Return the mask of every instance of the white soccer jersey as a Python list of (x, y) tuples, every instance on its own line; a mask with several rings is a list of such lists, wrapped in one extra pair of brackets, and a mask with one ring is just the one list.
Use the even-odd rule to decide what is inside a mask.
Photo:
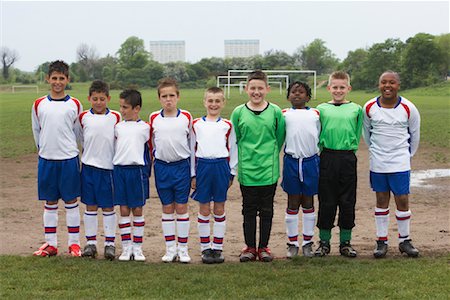
[(111, 170), (113, 169), (113, 163), (112, 163), (114, 155), (115, 139), (115, 125), (121, 121), (121, 115), (116, 111), (107, 109), (105, 114), (95, 114), (93, 110), (91, 109), (81, 113), (79, 116), (79, 120), (82, 128), (82, 141), (83, 151), (81, 160), (83, 164), (99, 168)]
[(165, 117), (163, 110), (157, 111), (150, 114), (149, 121), (151, 128), (151, 148), (153, 157), (166, 162), (174, 162), (191, 157), (190, 141), (190, 137), (192, 125), (192, 115), (187, 111), (178, 109), (177, 117)]
[(116, 141), (115, 152), (113, 160), (113, 164), (122, 166), (131, 165), (139, 165), (143, 166), (149, 164), (148, 142), (150, 137), (150, 128), (149, 124), (141, 120), (136, 121), (120, 121), (115, 127), (115, 133)]
[(383, 173), (403, 172), (411, 169), (410, 162), (410, 157), (414, 155), (418, 148), (420, 137), (420, 116), (416, 107), (407, 98), (399, 97), (397, 105), (393, 108), (385, 108), (381, 107), (379, 97), (369, 100), (364, 106), (364, 118), (363, 133), (364, 139), (369, 147), (370, 159), (370, 170), (374, 172)]
[(286, 124), (286, 129), (285, 152), (295, 158), (308, 158), (318, 153), (319, 149), (318, 145), (321, 128), (320, 118), (320, 114), (317, 109), (308, 107), (305, 109), (299, 109), (291, 108), (283, 110)]
[(200, 118), (193, 120), (191, 140), (191, 148), (196, 154), (192, 156), (191, 167), (191, 174), (195, 175), (195, 157), (209, 159), (228, 158), (232, 176), (236, 174), (236, 168), (238, 160), (237, 153), (237, 149), (235, 132), (233, 128), (232, 123), (228, 120), (220, 118), (216, 121), (209, 121), (204, 117)]
[(77, 99), (67, 95), (62, 99), (52, 99), (49, 95), (36, 99), (32, 107), (32, 129), (35, 142), (40, 157), (51, 160), (61, 160), (75, 158), (79, 153), (77, 142), (80, 134), (77, 119), (78, 115), (83, 110), (81, 102)]

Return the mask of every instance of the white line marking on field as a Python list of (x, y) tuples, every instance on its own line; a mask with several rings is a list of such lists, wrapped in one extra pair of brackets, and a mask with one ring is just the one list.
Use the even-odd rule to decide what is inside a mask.
[(426, 184), (426, 179), (438, 178), (443, 177), (450, 177), (450, 169), (428, 169), (430, 170), (412, 171), (411, 174), (410, 185), (413, 187), (430, 188), (434, 186), (430, 184)]

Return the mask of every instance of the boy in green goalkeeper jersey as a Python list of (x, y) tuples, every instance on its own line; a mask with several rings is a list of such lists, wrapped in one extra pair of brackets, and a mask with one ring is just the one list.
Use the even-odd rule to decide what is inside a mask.
[[(268, 262), (272, 261), (273, 257), (268, 246), (272, 224), (274, 196), (279, 175), (279, 154), (285, 138), (285, 122), (280, 107), (265, 100), (265, 96), (270, 91), (266, 74), (260, 71), (255, 71), (249, 74), (245, 90), (249, 98), (248, 102), (235, 108), (231, 116), (231, 120), (235, 130), (238, 149), (238, 179), (243, 199), (243, 206), (242, 210), (244, 235), (246, 246), (239, 257), (241, 262), (255, 261), (258, 256), (259, 261)], [(259, 216), (259, 236), (258, 251), (256, 247), (256, 224), (257, 216)]]
[(330, 102), (320, 104), (317, 108), (320, 113), (320, 120), (322, 127), (319, 144), (321, 149), (320, 162), (319, 192), (318, 197), (319, 201), (318, 224), (320, 241), (318, 248), (315, 252), (315, 256), (324, 256), (330, 253), (331, 230), (334, 226), (337, 208), (339, 207), (339, 214), (338, 225), (340, 229), (340, 255), (348, 257), (356, 257), (357, 253), (351, 245), (351, 233), (354, 226), (357, 178), (357, 159), (355, 153), (358, 148), (362, 131), (363, 113), (360, 105), (346, 100), (346, 96), (351, 90), (349, 74), (338, 70), (330, 75), (327, 88), (333, 98)]

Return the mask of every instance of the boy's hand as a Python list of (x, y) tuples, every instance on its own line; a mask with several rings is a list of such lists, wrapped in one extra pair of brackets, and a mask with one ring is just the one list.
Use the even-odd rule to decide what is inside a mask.
[(195, 177), (191, 177), (191, 189), (194, 189), (195, 191), (196, 187), (196, 177), (194, 176)]

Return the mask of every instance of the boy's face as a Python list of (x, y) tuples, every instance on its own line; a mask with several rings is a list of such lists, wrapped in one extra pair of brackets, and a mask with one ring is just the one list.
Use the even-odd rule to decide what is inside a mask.
[(47, 77), (47, 82), (49, 83), (52, 95), (55, 96), (64, 96), (65, 94), (65, 88), (69, 82), (69, 78), (64, 74), (59, 72), (53, 72), (48, 76)]
[(270, 92), (270, 88), (266, 83), (265, 81), (257, 79), (254, 79), (247, 83), (245, 90), (249, 97), (249, 101), (256, 105), (258, 105), (264, 102), (266, 94)]
[(346, 79), (332, 79), (330, 83), (331, 84), (327, 86), (328, 91), (330, 92), (332, 97), (334, 101), (339, 102), (345, 101), (346, 99), (346, 95), (350, 92), (351, 88), (351, 87)]
[(128, 121), (137, 121), (139, 118), (139, 114), (141, 107), (139, 106), (132, 108), (132, 105), (129, 103), (124, 99), (120, 99), (119, 102), (120, 108), (120, 112), (122, 116), (123, 120)]
[(304, 87), (299, 85), (296, 85), (291, 88), (290, 93), (288, 99), (291, 103), (294, 108), (305, 108), (307, 102), (310, 100)]
[(399, 84), (397, 77), (393, 74), (391, 73), (387, 73), (383, 75), (382, 76), (379, 81), (379, 86), (378, 86), (381, 93), (383, 99), (388, 100), (397, 99), (397, 95), (398, 91), (400, 88), (400, 82)]
[(160, 89), (159, 95), (159, 99), (162, 107), (165, 110), (172, 111), (177, 109), (177, 104), (179, 100), (179, 96), (175, 87), (173, 86), (167, 86), (169, 87), (164, 87)]
[(96, 92), (94, 91), (88, 98), (89, 101), (95, 114), (104, 114), (106, 111), (107, 106), (110, 100), (110, 96), (105, 96), (107, 95), (103, 92)]
[(206, 109), (207, 113), (208, 116), (213, 117), (219, 117), (222, 110), (225, 104), (225, 101), (223, 93), (206, 93), (206, 95), (204, 101), (204, 105)]

